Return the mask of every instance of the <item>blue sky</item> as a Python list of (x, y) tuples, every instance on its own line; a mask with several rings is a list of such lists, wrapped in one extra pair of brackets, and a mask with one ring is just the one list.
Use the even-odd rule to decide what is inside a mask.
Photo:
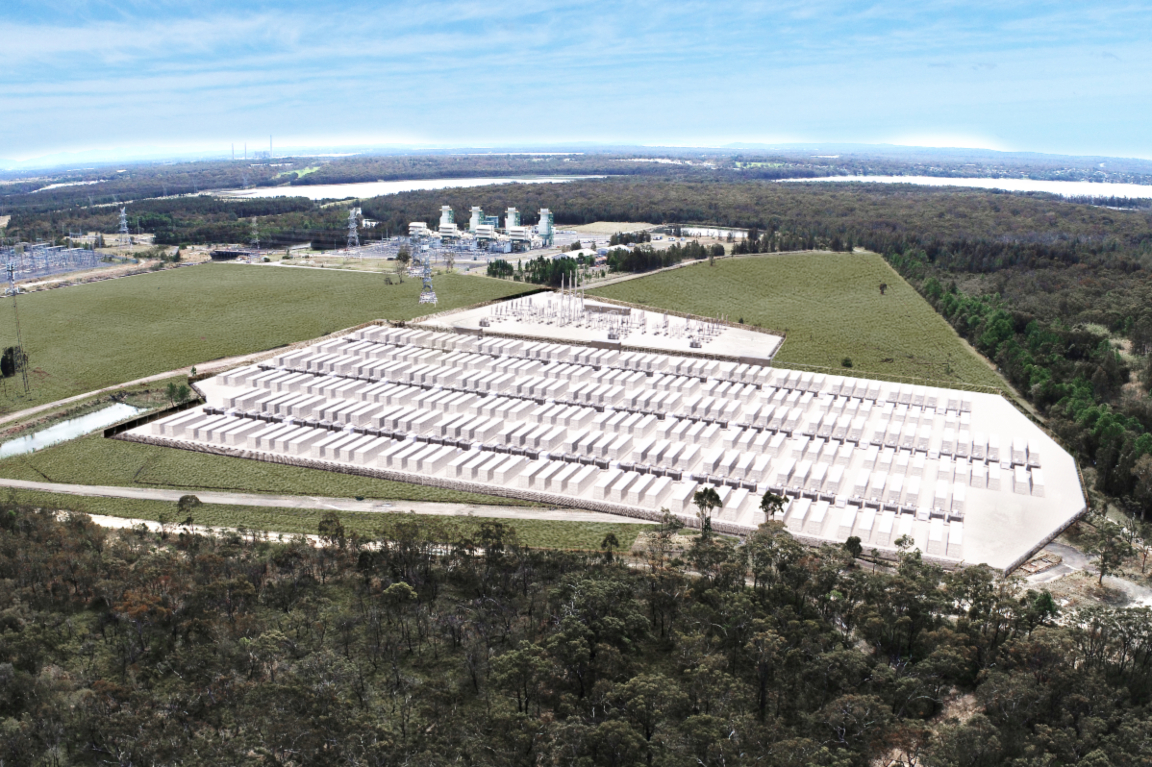
[(851, 142), (951, 146), (1152, 158), (1152, 2), (959, 2), (894, 0), (877, 4), (814, 0), (803, 2), (549, 2), (545, 0), (395, 3), (286, 2), (6, 0), (0, 8), (0, 158), (19, 159), (97, 150), (123, 155), (193, 151), (225, 153), (231, 144), (265, 147), (271, 133), (278, 147), (335, 147), (347, 145), (498, 146), (587, 142), (718, 147), (731, 142)]

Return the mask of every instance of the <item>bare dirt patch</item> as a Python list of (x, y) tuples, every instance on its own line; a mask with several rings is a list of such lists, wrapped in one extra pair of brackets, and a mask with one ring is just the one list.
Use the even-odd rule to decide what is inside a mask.
[(1105, 605), (1113, 607), (1125, 607), (1131, 602), (1130, 597), (1123, 590), (1107, 585), (1100, 585), (1097, 581), (1098, 575), (1087, 571), (1079, 571), (1043, 585), (1051, 594), (1061, 609), (1067, 610), (1096, 605)]

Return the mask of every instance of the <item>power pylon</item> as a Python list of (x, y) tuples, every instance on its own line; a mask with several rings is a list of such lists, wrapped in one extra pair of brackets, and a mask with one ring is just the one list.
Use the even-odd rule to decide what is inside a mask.
[(21, 374), (25, 395), (29, 393), (30, 389), (27, 372), (27, 356), (23, 349), (21, 328), (19, 319), (17, 301), (17, 289), (15, 283), (15, 273), (16, 267), (14, 262), (10, 262), (6, 265), (9, 286), (8, 293), (12, 298), (17, 342), (12, 361)]
[(357, 227), (357, 216), (359, 212), (359, 208), (350, 208), (347, 223), (347, 249), (350, 253), (354, 248), (360, 248), (360, 243)]
[(127, 220), (126, 207), (121, 207), (119, 217), (119, 246), (126, 256), (130, 247), (131, 239)]
[(419, 304), (437, 304), (437, 297), (433, 287), (431, 264), (431, 257), (426, 257), (423, 262), (422, 279), (422, 288), (419, 299)]

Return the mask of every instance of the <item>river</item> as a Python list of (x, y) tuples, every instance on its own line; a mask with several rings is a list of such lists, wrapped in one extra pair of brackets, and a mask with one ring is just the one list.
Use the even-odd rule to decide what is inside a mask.
[(836, 176), (802, 179), (784, 179), (783, 182), (848, 182), (922, 185), (929, 186), (953, 186), (973, 188), (994, 189), (1016, 192), (1046, 192), (1063, 196), (1079, 196), (1133, 198), (1152, 198), (1152, 185), (1124, 183), (1102, 183), (1082, 181), (1068, 181), (1009, 178), (957, 178), (926, 176)]
[(361, 199), (412, 191), (471, 187), (512, 183), (562, 183), (580, 180), (600, 179), (605, 176), (587, 175), (583, 176), (542, 176), (428, 179), (393, 181), (383, 181), (320, 185), (305, 185), (225, 190), (214, 193), (223, 196), (246, 198), (261, 198), (287, 196), (304, 197), (315, 200), (356, 198)]

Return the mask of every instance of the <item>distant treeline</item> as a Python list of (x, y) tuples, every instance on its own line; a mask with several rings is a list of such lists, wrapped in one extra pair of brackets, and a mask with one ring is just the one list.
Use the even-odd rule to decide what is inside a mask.
[[(656, 179), (612, 179), (555, 184), (516, 184), (404, 193), (362, 201), (364, 216), (380, 221), (379, 235), (406, 232), (409, 221), (422, 221), (435, 227), (441, 203), (450, 205), (461, 214), (474, 204), (492, 212), (516, 205), (526, 225), (536, 223), (538, 208), (551, 208), (559, 225), (585, 224), (600, 220), (630, 220), (669, 224), (703, 223), (757, 230), (758, 236), (738, 245), (745, 251), (823, 247), (844, 250), (859, 246), (886, 253), (922, 250), (935, 265), (959, 271), (989, 273), (1015, 267), (1033, 268), (1090, 263), (1128, 271), (1152, 265), (1152, 216), (1142, 211), (1122, 211), (1066, 202), (1050, 196), (1027, 196), (974, 190), (912, 189), (873, 184), (846, 188), (815, 184), (673, 182)], [(130, 213), (145, 231), (165, 231), (165, 238), (196, 242), (221, 241), (230, 230), (238, 241), (248, 241), (237, 221), (255, 215), (268, 230), (342, 231), (346, 213), (342, 206), (323, 207), (302, 198), (277, 198), (230, 201), (192, 197), (141, 202), (130, 206)], [(46, 214), (16, 213), (9, 225), (9, 235), (31, 238), (64, 235), (70, 227), (115, 232), (115, 208), (86, 210), (72, 209)]]
[(269, 186), (287, 183), (295, 163), (291, 160), (280, 160), (274, 166), (268, 162), (204, 162), (169, 164), (146, 164), (121, 166), (122, 171), (112, 168), (70, 172), (43, 179), (35, 184), (36, 189), (56, 183), (65, 183), (71, 185), (37, 191), (27, 183), (16, 186), (0, 186), (0, 214), (64, 212), (75, 208), (138, 203), (150, 198), (198, 194), (209, 190)]

